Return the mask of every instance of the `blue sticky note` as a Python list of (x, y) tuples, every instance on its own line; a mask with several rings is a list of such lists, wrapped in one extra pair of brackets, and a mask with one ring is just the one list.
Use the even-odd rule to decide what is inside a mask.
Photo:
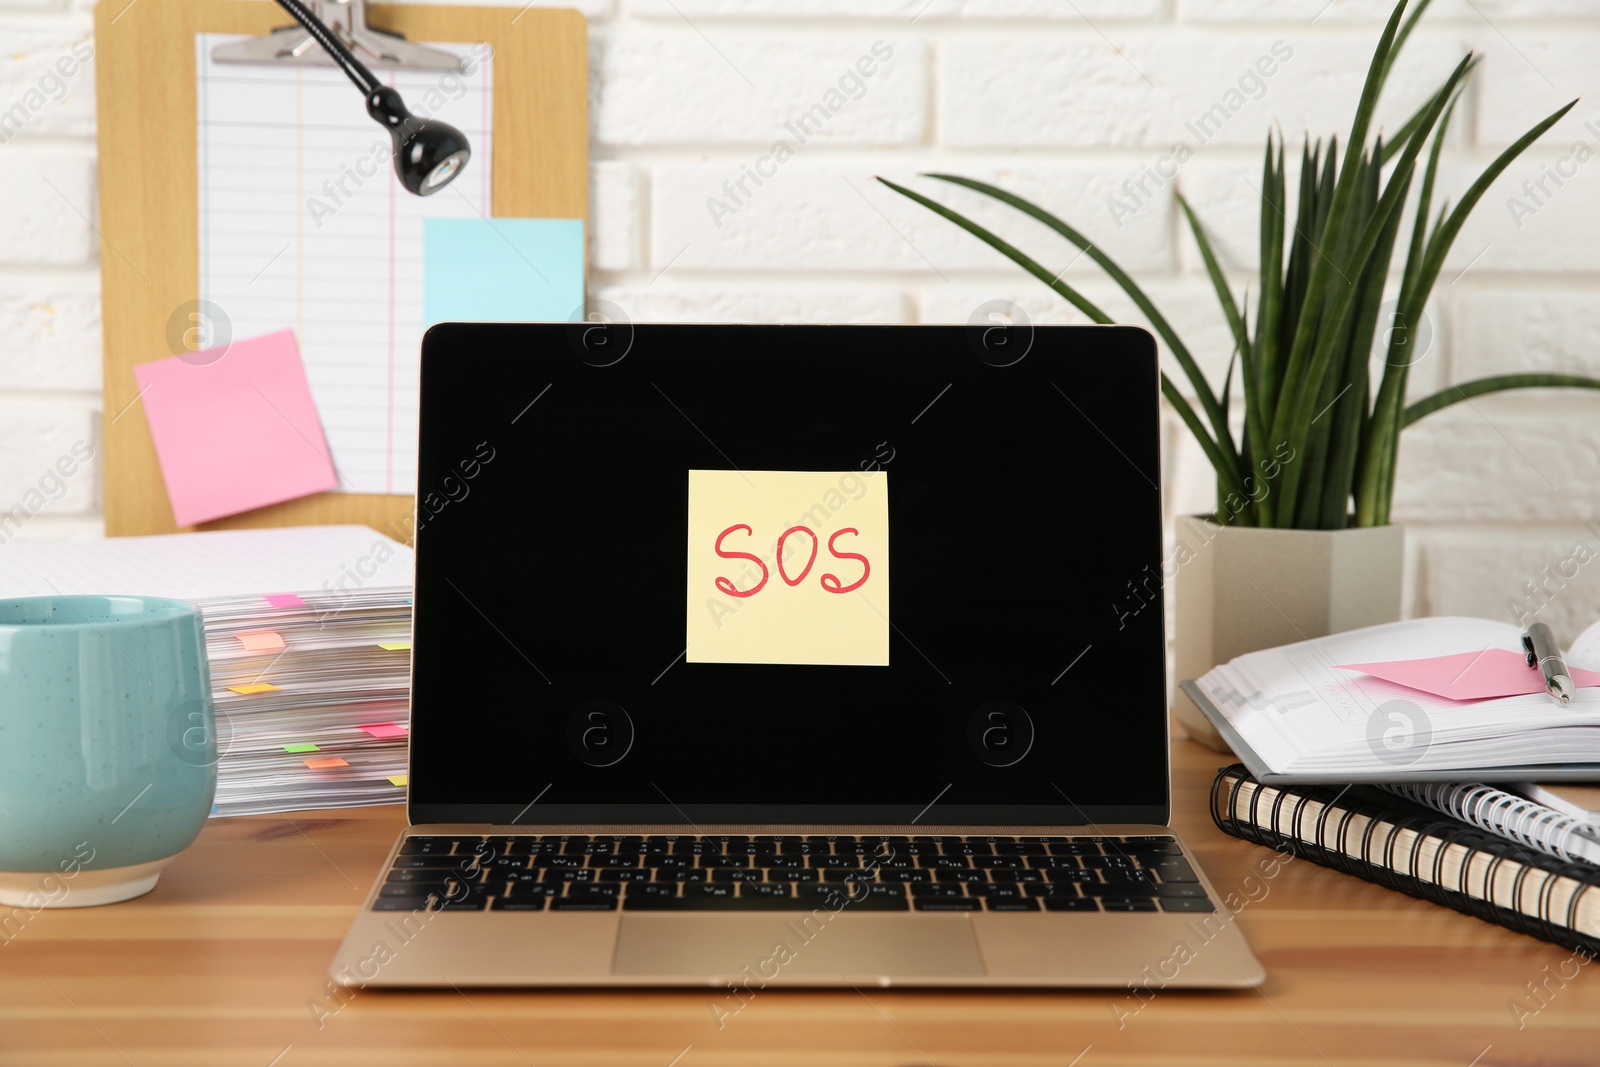
[(445, 321), (565, 321), (580, 316), (584, 298), (584, 224), (582, 219), (520, 218), (428, 218), (424, 220), (424, 325)]

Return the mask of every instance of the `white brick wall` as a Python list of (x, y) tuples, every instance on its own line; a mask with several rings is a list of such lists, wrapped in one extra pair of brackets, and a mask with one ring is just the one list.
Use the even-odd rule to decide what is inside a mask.
[[(580, 0), (591, 25), (591, 292), (637, 320), (961, 322), (986, 300), (1013, 299), (1038, 321), (1082, 321), (1080, 314), (982, 245), (874, 182), (882, 174), (977, 215), (1119, 317), (1132, 314), (1128, 301), (1059, 237), (975, 194), (915, 175), (940, 170), (993, 180), (1065, 215), (1136, 273), (1215, 376), (1232, 346), (1173, 197), (1180, 190), (1198, 206), (1240, 291), (1255, 264), (1260, 141), (1275, 124), (1295, 148), (1302, 131), (1343, 132), (1388, 0), (701, 0)], [(1545, 113), (1581, 94), (1586, 100), (1492, 188), (1459, 241), (1430, 308), (1432, 347), (1413, 373), (1414, 396), (1451, 382), (1523, 368), (1600, 374), (1600, 107), (1600, 7), (1592, 0), (1437, 0), (1394, 75), (1380, 118), (1392, 130), (1468, 47), (1485, 57), (1458, 117), (1440, 193), (1458, 197), (1481, 167)], [(87, 47), (91, 0), (0, 0), (0, 511), (24, 499), (76, 440), (94, 442), (99, 400), (92, 69), (60, 73)], [(1396, 510), (1410, 528), (1413, 563), (1405, 602), (1415, 611), (1507, 615), (1526, 581), (1547, 581), (1551, 618), (1566, 634), (1600, 616), (1599, 564), (1558, 586), (1540, 577), (1582, 539), (1599, 548), (1600, 476), (1600, 395), (1517, 394), (1459, 406), (1407, 431)], [(91, 469), (30, 517), (23, 536), (87, 535), (97, 529), (98, 474)], [(1180, 425), (1168, 422), (1165, 467), (1170, 511), (1197, 511), (1210, 504), (1212, 473)], [(1150, 177), (1180, 138), (1196, 152), (1169, 180)]]

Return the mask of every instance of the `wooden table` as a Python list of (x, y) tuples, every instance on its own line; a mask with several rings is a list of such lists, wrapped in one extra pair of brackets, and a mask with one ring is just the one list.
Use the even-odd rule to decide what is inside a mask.
[[(765, 1064), (824, 1067), (861, 1064), (1092, 1067), (1140, 1064), (1437, 1064), (1449, 1067), (1600, 1063), (1600, 966), (1577, 966), (1570, 952), (1298, 860), (1269, 880), (1246, 884), (1266, 850), (1222, 835), (1206, 815), (1207, 786), (1222, 758), (1186, 740), (1175, 741), (1175, 825), (1195, 848), (1221, 894), (1256, 886), (1236, 919), (1270, 973), (1260, 992), (1159, 993), (1139, 1010), (1126, 989), (1066, 994), (764, 991), (719, 1031), (704, 993), (354, 992), (332, 1001), (325, 969), (404, 819), (401, 807), (215, 820), (143, 899), (109, 907), (38, 913), (0, 951), (0, 1064), (33, 1067), (301, 1067), (374, 1063), (394, 1067), (632, 1065), (651, 1067)], [(1520, 1030), (1512, 999), (1524, 1004)]]

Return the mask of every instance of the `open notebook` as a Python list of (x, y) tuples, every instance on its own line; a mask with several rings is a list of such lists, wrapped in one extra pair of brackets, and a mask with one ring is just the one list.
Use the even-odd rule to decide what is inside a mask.
[[(1571, 703), (1562, 707), (1540, 693), (1478, 700), (1452, 700), (1336, 665), (1393, 661), (1493, 649), (1520, 650), (1520, 629), (1512, 624), (1477, 618), (1436, 617), (1375, 626), (1243, 655), (1182, 686), (1257, 778), (1265, 782), (1536, 781), (1600, 779), (1600, 688), (1580, 688)], [(1581, 634), (1566, 653), (1569, 666), (1600, 668), (1599, 622)]]

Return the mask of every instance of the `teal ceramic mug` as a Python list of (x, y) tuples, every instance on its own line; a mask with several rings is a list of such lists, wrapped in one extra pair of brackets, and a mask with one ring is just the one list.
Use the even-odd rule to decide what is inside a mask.
[(211, 808), (215, 791), (217, 754), (213, 703), (201, 613), (194, 605), (175, 600), (133, 596), (51, 596), (0, 601), (0, 904), (11, 907), (10, 921), (42, 908), (104, 904), (139, 896), (153, 888), (163, 866), (196, 838)]

